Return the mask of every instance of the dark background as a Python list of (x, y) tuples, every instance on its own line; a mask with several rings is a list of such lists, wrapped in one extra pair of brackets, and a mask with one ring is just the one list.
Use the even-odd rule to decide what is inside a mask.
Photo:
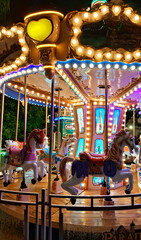
[[(57, 10), (61, 11), (63, 14), (69, 13), (67, 12), (75, 10), (80, 10), (83, 8), (91, 7), (90, 6), (92, 1), (90, 0), (11, 0), (10, 3), (10, 10), (7, 15), (6, 21), (8, 25), (14, 23), (16, 23), (20, 21), (23, 21), (24, 17), (28, 14), (35, 11), (46, 10), (50, 9)], [(138, 13), (141, 13), (141, 0), (125, 0), (124, 2), (125, 4), (129, 4), (135, 11), (136, 9)], [(6, 0), (0, 0), (0, 2), (3, 1), (8, 1)]]

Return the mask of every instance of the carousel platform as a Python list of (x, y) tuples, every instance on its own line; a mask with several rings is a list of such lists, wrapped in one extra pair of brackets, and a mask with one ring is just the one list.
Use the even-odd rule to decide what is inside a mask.
[[(102, 219), (102, 212), (98, 211), (93, 212), (85, 211), (82, 212), (78, 211), (69, 211), (65, 209), (63, 211), (63, 220), (64, 240), (72, 239), (73, 236), (76, 239), (84, 239), (88, 236), (88, 239), (94, 239), (95, 234), (101, 234), (111, 230), (111, 228), (116, 229), (121, 225), (122, 225), (128, 229), (133, 221), (137, 229), (141, 229), (141, 213), (140, 209), (129, 210), (115, 211), (115, 219)], [(0, 204), (0, 235), (1, 239), (6, 240), (4, 239), (12, 240), (23, 239), (23, 230), (24, 206), (17, 206)], [(41, 200), (41, 189), (43, 188), (47, 189), (48, 185), (47, 180), (47, 176), (40, 182), (38, 182), (34, 185), (30, 184), (32, 176), (32, 172), (27, 172), (26, 181), (28, 188), (28, 192), (38, 192)], [(59, 209), (52, 208), (52, 223), (54, 239), (57, 239), (59, 224)], [(13, 181), (6, 189), (16, 191), (20, 189), (20, 183), (22, 178), (21, 173), (16, 173)], [(86, 190), (80, 191), (80, 195), (84, 196), (89, 195), (100, 195), (100, 189), (96, 188), (98, 189), (92, 190)], [(32, 227), (34, 226), (35, 222), (35, 207), (30, 206), (29, 211), (29, 220)], [(130, 198), (124, 198), (120, 199), (114, 199), (116, 205), (130, 204), (131, 200)], [(53, 199), (53, 204), (71, 205), (70, 201), (65, 198), (63, 199)], [(90, 200), (86, 199), (77, 199), (76, 206), (88, 206)], [(137, 173), (133, 173), (134, 175), (134, 188), (132, 193), (140, 193), (137, 180)], [(124, 192), (125, 186), (111, 191), (111, 195), (121, 195), (125, 194)], [(6, 193), (2, 195), (7, 199), (15, 200), (16, 196), (14, 195), (12, 196)], [(141, 204), (141, 200), (138, 196), (135, 200), (135, 204)], [(99, 201), (98, 198), (95, 202), (96, 205), (103, 205), (103, 201)], [(41, 209), (39, 206), (39, 223), (41, 223)], [(3, 180), (0, 180), (0, 189), (4, 189), (3, 184)], [(69, 195), (64, 190), (60, 195)], [(48, 228), (48, 218), (46, 215), (46, 222)], [(55, 176), (56, 175), (52, 175), (52, 182)], [(33, 201), (32, 196), (28, 201)], [(35, 239), (31, 237), (30, 239)], [(13, 232), (13, 234), (9, 233)]]

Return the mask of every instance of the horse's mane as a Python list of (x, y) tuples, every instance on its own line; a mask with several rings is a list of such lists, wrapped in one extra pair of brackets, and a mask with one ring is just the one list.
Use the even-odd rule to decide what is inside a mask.
[(35, 130), (32, 130), (27, 139), (26, 145), (28, 149), (28, 151), (32, 152), (30, 151), (32, 151), (30, 145), (29, 145), (31, 138), (36, 136), (37, 134), (37, 129), (33, 129)]
[(107, 158), (104, 160), (108, 160), (109, 159), (113, 161), (113, 163), (114, 161), (118, 169), (121, 169), (122, 167), (120, 162), (121, 160), (120, 158), (122, 151), (119, 147), (119, 144), (117, 142), (118, 138), (124, 136), (128, 135), (127, 134), (125, 130), (122, 130), (118, 132), (115, 136), (111, 145), (110, 149), (109, 149)]

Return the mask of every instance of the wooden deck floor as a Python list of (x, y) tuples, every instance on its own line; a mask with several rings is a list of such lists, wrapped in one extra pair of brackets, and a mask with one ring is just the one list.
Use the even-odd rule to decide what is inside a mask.
[[(115, 212), (116, 218), (115, 220), (102, 220), (102, 212), (85, 212), (87, 211), (80, 212), (63, 210), (64, 216), (64, 230), (72, 231), (91, 232), (95, 231), (100, 232), (107, 231), (111, 229), (111, 227), (116, 228), (121, 225), (123, 225), (128, 228), (133, 220), (137, 229), (141, 228), (141, 209), (136, 210), (124, 210)], [(0, 210), (5, 212), (5, 213), (18, 219), (23, 220), (24, 207), (20, 206), (0, 205)], [(34, 185), (30, 184), (31, 179), (33, 175), (29, 172), (26, 179), (29, 188), (29, 192), (39, 192), (41, 200), (41, 189), (43, 188), (47, 189), (47, 176), (42, 181), (37, 183)], [(20, 177), (14, 180), (7, 188), (4, 188), (2, 183), (4, 181), (0, 179), (0, 189), (15, 190), (19, 190), (20, 186), (21, 179)], [(59, 220), (59, 213), (58, 209), (52, 209), (52, 214), (53, 228), (58, 228)], [(99, 190), (86, 190), (79, 193), (82, 195), (98, 195), (100, 194)], [(134, 188), (132, 193), (141, 193), (137, 183), (137, 176), (134, 172)], [(64, 198), (63, 200), (58, 199), (58, 200), (54, 199), (53, 202), (55, 204), (63, 204), (72, 205), (68, 199)], [(129, 203), (132, 200), (123, 198), (121, 199), (115, 199), (115, 204), (121, 205)], [(122, 187), (111, 191), (111, 195), (125, 194), (124, 191), (125, 187)], [(31, 206), (29, 212), (30, 216), (30, 220), (33, 224), (35, 221), (35, 208)], [(90, 200), (78, 199), (76, 203), (79, 206), (84, 205), (88, 205), (90, 202)], [(16, 195), (9, 196), (9, 194), (4, 194), (4, 197), (12, 199), (16, 199)], [(135, 203), (141, 204), (141, 200), (138, 196), (135, 200)], [(95, 205), (103, 204), (100, 200), (95, 200)], [(39, 217), (41, 221), (41, 209), (39, 209)], [(65, 195), (69, 195), (64, 191), (62, 194)], [(33, 196), (30, 200), (31, 201), (33, 200)], [(53, 181), (54, 176), (53, 174), (52, 179)], [(47, 220), (47, 226), (48, 224), (48, 218)]]

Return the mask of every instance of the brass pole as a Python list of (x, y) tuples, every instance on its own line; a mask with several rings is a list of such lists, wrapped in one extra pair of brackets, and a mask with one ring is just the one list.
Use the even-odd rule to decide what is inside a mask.
[(108, 116), (108, 96), (107, 89), (108, 91), (107, 82), (107, 71), (105, 68), (105, 152), (107, 155), (108, 149), (108, 118), (107, 120)]
[(18, 101), (17, 110), (17, 114), (16, 127), (15, 139), (17, 142), (18, 132), (18, 126), (19, 118), (19, 114), (20, 100), (20, 93), (19, 91), (18, 97)]
[(27, 120), (27, 100), (26, 87), (26, 83), (27, 85), (26, 80), (26, 75), (24, 78), (24, 146), (26, 143), (26, 134)]
[(57, 151), (59, 149), (60, 143), (60, 91), (63, 89), (59, 88), (54, 89), (57, 91), (58, 91), (58, 122), (57, 135)]
[(48, 101), (46, 97), (46, 109), (45, 122), (45, 134), (47, 137), (47, 124), (48, 110)]
[(53, 143), (53, 130), (54, 114), (54, 85), (55, 81), (54, 77), (54, 73), (53, 71), (52, 76), (51, 82), (52, 80), (51, 87), (51, 115), (50, 130), (50, 142), (49, 157), (49, 166), (48, 181), (48, 193), (47, 200), (49, 200), (49, 195), (51, 191), (51, 171), (52, 159)]
[(135, 107), (133, 110), (133, 140), (135, 144)]
[(3, 126), (3, 122), (4, 108), (4, 97), (5, 89), (5, 85), (4, 83), (2, 90), (2, 98), (1, 102), (2, 100), (1, 105), (1, 116), (0, 131), (0, 165), (1, 163), (1, 155), (2, 141), (2, 136)]

